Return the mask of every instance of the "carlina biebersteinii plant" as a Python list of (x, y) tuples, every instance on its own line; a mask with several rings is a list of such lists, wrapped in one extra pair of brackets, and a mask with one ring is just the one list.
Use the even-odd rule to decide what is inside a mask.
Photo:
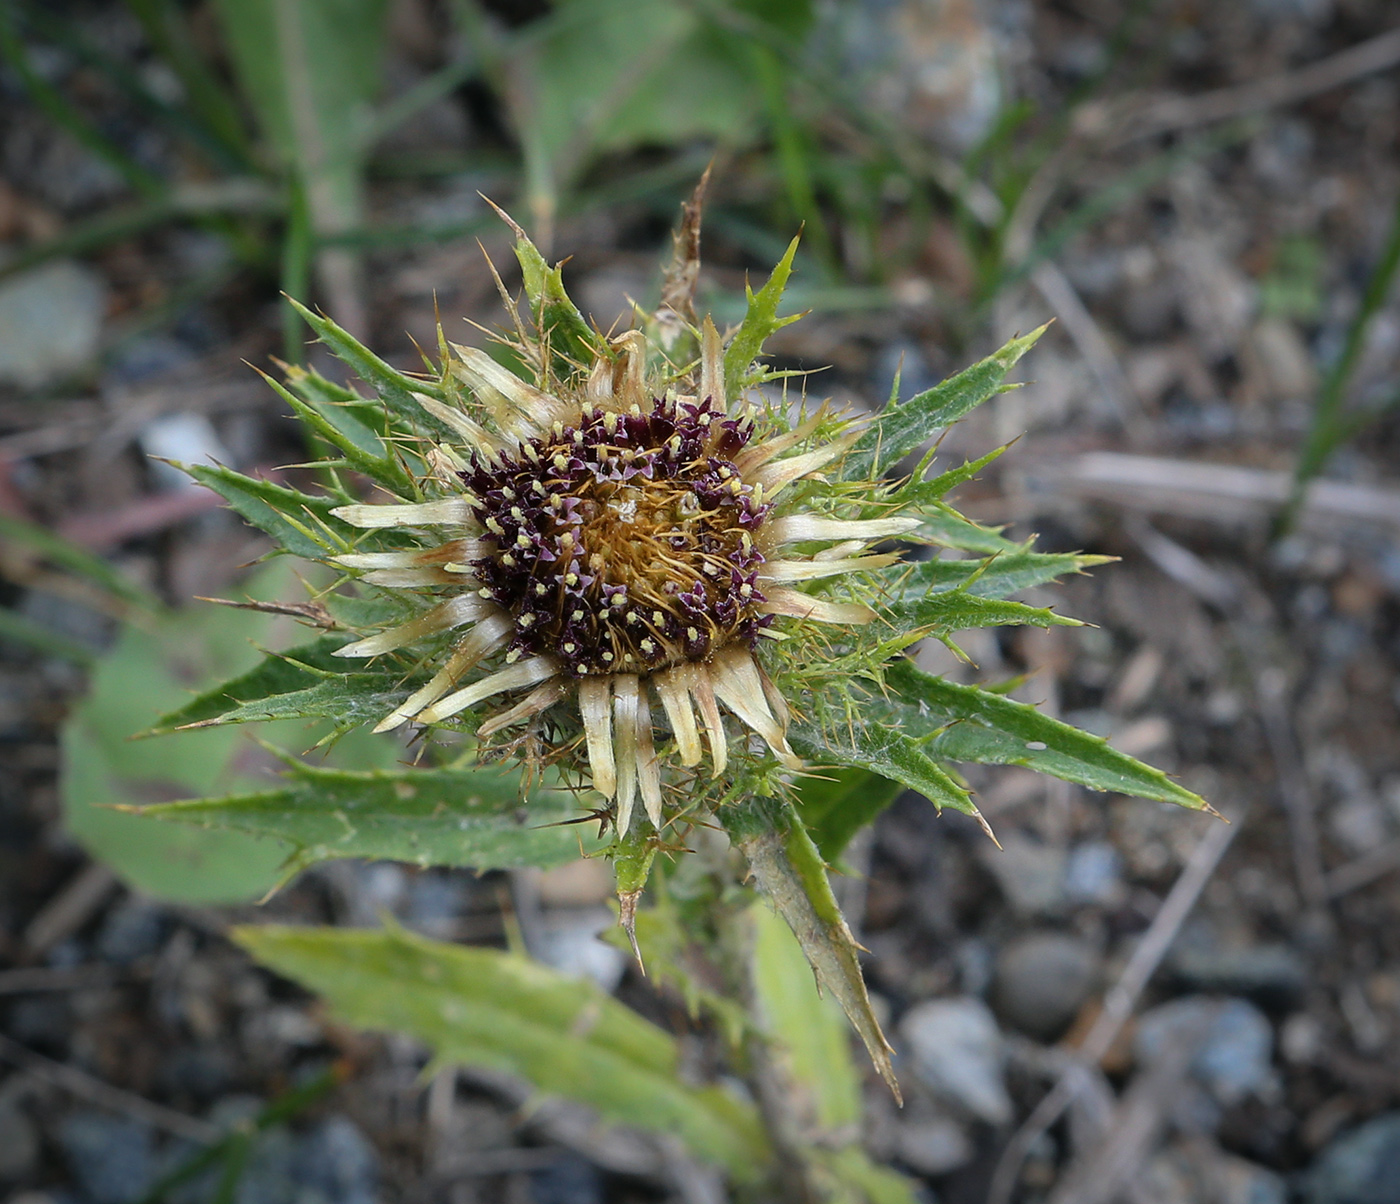
[[(310, 601), (285, 607), (324, 633), (161, 721), (164, 728), (298, 716), (330, 721), (333, 736), (360, 724), (415, 732), (424, 767), (361, 778), (292, 761), (288, 791), (152, 808), (163, 817), (269, 833), (297, 846), (288, 872), (323, 857), (375, 855), (488, 868), (527, 863), (545, 827), (596, 819), (595, 850), (614, 861), (622, 922), (634, 942), (639, 898), (653, 869), (681, 876), (687, 848), (722, 830), (743, 861), (712, 898), (728, 899), (747, 876), (789, 924), (821, 983), (838, 1000), (892, 1088), (892, 1065), (827, 875), (852, 835), (904, 788), (980, 818), (956, 762), (1025, 765), (1085, 786), (1208, 810), (1204, 801), (1159, 772), (1003, 693), (925, 673), (906, 655), (916, 644), (978, 626), (1075, 622), (1007, 596), (1101, 561), (1097, 556), (1039, 553), (960, 516), (943, 497), (1003, 451), (929, 475), (939, 434), (1007, 386), (1004, 377), (1041, 332), (1021, 338), (935, 388), (862, 419), (807, 403), (792, 378), (759, 359), (766, 338), (795, 318), (777, 316), (796, 241), (729, 333), (694, 312), (702, 185), (684, 211), (658, 309), (618, 335), (597, 331), (567, 298), (561, 277), (512, 221), (530, 316), (478, 348), (439, 337), (438, 357), (420, 377), (396, 371), (324, 317), (300, 310), (320, 339), (379, 394), (375, 401), (297, 367), (277, 389), (331, 454), (317, 463), (322, 489), (311, 494), (206, 465), (188, 469), (289, 552), (322, 561), (333, 577)], [(526, 765), (525, 789), (500, 805), (442, 792), (461, 767), (514, 759)]]

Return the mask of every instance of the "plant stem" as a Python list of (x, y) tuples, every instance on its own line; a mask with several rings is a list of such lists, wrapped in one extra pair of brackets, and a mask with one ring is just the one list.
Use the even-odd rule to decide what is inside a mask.
[(760, 1009), (753, 974), (755, 934), (749, 906), (734, 899), (722, 899), (716, 905), (713, 959), (723, 975), (725, 993), (741, 1005), (749, 1019), (740, 1053), (743, 1063), (742, 1076), (754, 1099), (778, 1163), (772, 1197), (786, 1204), (823, 1204), (831, 1195), (821, 1186), (816, 1169), (808, 1155), (808, 1143), (803, 1140), (793, 1102), (799, 1094), (778, 1059), (765, 1032), (766, 1020)]

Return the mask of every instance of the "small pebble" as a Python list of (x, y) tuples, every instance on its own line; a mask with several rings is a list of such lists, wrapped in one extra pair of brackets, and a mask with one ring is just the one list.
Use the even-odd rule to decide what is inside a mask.
[(1339, 1135), (1325, 1148), (1302, 1178), (1302, 1197), (1306, 1204), (1396, 1204), (1400, 1199), (1400, 1111), (1391, 1111)]
[(1070, 852), (1065, 871), (1065, 892), (1070, 902), (1112, 905), (1119, 901), (1124, 891), (1122, 879), (1122, 858), (1114, 846), (1107, 842), (1090, 842), (1077, 846)]
[(95, 951), (103, 960), (120, 965), (127, 965), (158, 952), (168, 929), (167, 915), (160, 907), (149, 901), (138, 897), (128, 897), (108, 912), (98, 933)]
[(155, 1171), (152, 1131), (133, 1119), (82, 1109), (71, 1114), (59, 1125), (58, 1138), (73, 1177), (93, 1204), (134, 1204), (148, 1190)]
[(96, 358), (105, 304), (103, 279), (91, 270), (74, 262), (59, 260), (0, 282), (0, 383), (31, 391), (54, 387), (81, 373)]
[(356, 1125), (344, 1116), (331, 1116), (319, 1124), (302, 1140), (294, 1166), (295, 1178), (305, 1187), (318, 1191), (328, 1204), (374, 1204), (378, 1197), (379, 1167), (378, 1154)]
[(1139, 1020), (1134, 1045), (1136, 1057), (1141, 1064), (1151, 1063), (1177, 1044), (1177, 1037), (1199, 1023), (1210, 1025), (1192, 1065), (1192, 1073), (1222, 1107), (1231, 1107), (1250, 1097), (1265, 1098), (1276, 1089), (1277, 1079), (1272, 1067), (1273, 1029), (1266, 1016), (1244, 999), (1220, 1000), (1195, 996), (1176, 1000), (1147, 1011)]
[(1008, 904), (1019, 916), (1053, 915), (1061, 909), (1065, 901), (1066, 856), (1063, 850), (1034, 842), (1023, 837), (1008, 834), (1000, 850), (989, 844), (979, 848), (979, 856), (984, 866), (991, 872)]
[(564, 974), (589, 978), (608, 993), (615, 990), (625, 971), (631, 956), (622, 950), (599, 939), (599, 933), (615, 924), (611, 911), (601, 907), (548, 909), (543, 912), (538, 948), (533, 950), (540, 960)]
[(1012, 1107), (1003, 1080), (1005, 1056), (1004, 1042), (993, 1013), (980, 999), (967, 997), (926, 1001), (908, 1010), (898, 1026), (916, 1076), (934, 1095), (970, 1115), (994, 1125), (1006, 1123), (1011, 1117)]
[(1085, 941), (1062, 933), (1044, 932), (1017, 937), (1007, 944), (998, 959), (993, 997), (999, 1015), (1017, 1029), (1041, 1040), (1055, 1039), (1071, 1023), (1094, 988), (1100, 975), (1101, 960), (1097, 951)]
[(592, 1164), (576, 1155), (564, 1155), (557, 1161), (532, 1173), (530, 1177), (530, 1198), (533, 1204), (603, 1204), (605, 1196), (602, 1176)]
[(897, 1125), (895, 1153), (899, 1160), (919, 1174), (933, 1176), (945, 1174), (968, 1163), (974, 1155), (974, 1148), (964, 1128), (954, 1119), (943, 1115), (924, 1118), (904, 1120)]

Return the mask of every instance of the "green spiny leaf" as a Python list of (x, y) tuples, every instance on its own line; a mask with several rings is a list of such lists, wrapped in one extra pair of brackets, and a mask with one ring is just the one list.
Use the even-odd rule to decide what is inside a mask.
[(605, 341), (592, 330), (564, 289), (561, 266), (550, 266), (521, 228), (511, 221), (516, 237), (514, 252), (522, 270), (523, 284), (537, 330), (551, 349), (556, 359), (555, 375), (565, 378), (573, 374), (577, 365), (589, 366), (597, 357), (613, 358)]
[(914, 508), (936, 504), (951, 490), (958, 485), (974, 478), (988, 465), (1005, 453), (1011, 445), (1008, 443), (975, 460), (967, 461), (928, 480), (918, 480), (918, 473), (906, 484), (892, 495), (891, 500), (903, 506)]
[(921, 735), (879, 718), (882, 708), (862, 709), (862, 723), (828, 722), (823, 728), (812, 723), (793, 729), (790, 735), (794, 748), (813, 761), (858, 767), (921, 793), (940, 810), (946, 805), (976, 818), (979, 813), (969, 794), (926, 750), (927, 734)]
[(323, 532), (322, 526), (350, 531), (330, 515), (332, 507), (351, 500), (348, 495), (339, 499), (315, 497), (273, 482), (250, 477), (222, 466), (194, 464), (178, 466), (200, 483), (215, 491), (250, 524), (265, 532), (284, 550), (309, 559), (317, 559), (339, 550)]
[(294, 719), (331, 721), (336, 732), (344, 732), (360, 725), (377, 723), (406, 698), (409, 690), (399, 685), (403, 675), (388, 669), (378, 672), (347, 672), (325, 673), (315, 684), (286, 692), (258, 698), (233, 706), (212, 718), (199, 722), (198, 727)]
[(411, 497), (417, 492), (415, 482), (397, 459), (387, 453), (382, 440), (348, 411), (306, 400), (264, 373), (264, 379), (289, 405), (310, 430), (341, 451), (344, 466), (361, 473), (395, 493)]
[(932, 559), (909, 564), (903, 563), (886, 570), (885, 575), (893, 580), (890, 603), (897, 612), (918, 606), (930, 595), (957, 590), (983, 598), (1000, 598), (1106, 562), (1112, 558), (1078, 553), (1037, 553), (1018, 547), (1013, 551), (981, 559)]
[(929, 390), (881, 413), (842, 462), (843, 475), (848, 479), (867, 479), (894, 464), (960, 418), (1001, 391), (1007, 373), (1038, 339), (1046, 327), (1041, 327), (1028, 335), (1012, 340), (992, 355)]
[(890, 1058), (891, 1051), (873, 1012), (858, 961), (857, 947), (833, 894), (822, 857), (792, 806), (772, 798), (752, 798), (721, 809), (718, 816), (743, 854), (760, 889), (792, 929), (822, 987), (833, 994), (864, 1043), (872, 1061), (898, 1099), (900, 1094)]
[(421, 393), (439, 400), (444, 400), (443, 390), (436, 382), (408, 377), (394, 368), (328, 318), (315, 313), (294, 299), (289, 298), (289, 303), (333, 353), (374, 389), (384, 403), (411, 433), (427, 433), (441, 436), (450, 433), (446, 427), (426, 412), (413, 398), (413, 393)]
[(726, 349), (724, 359), (725, 390), (727, 398), (734, 399), (746, 385), (753, 383), (754, 377), (751, 367), (767, 340), (773, 333), (797, 319), (796, 315), (781, 319), (777, 317), (777, 310), (790, 275), (799, 240), (794, 238), (767, 281), (757, 294), (746, 286), (748, 306), (745, 318)]
[(969, 520), (948, 505), (940, 505), (922, 513), (923, 524), (919, 530), (919, 535), (940, 545), (968, 552), (991, 554), (1023, 550), (1021, 545), (1002, 536), (999, 529), (988, 528)]
[(1176, 804), (1195, 810), (1214, 811), (1206, 801), (1172, 781), (1167, 775), (1111, 747), (1106, 740), (1049, 717), (1034, 707), (977, 687), (957, 684), (919, 670), (909, 661), (898, 661), (887, 669), (884, 682), (909, 706), (900, 708), (897, 720), (910, 731), (935, 733), (937, 737), (926, 746), (931, 756), (983, 763), (1022, 765), (1096, 790), (1109, 791)]
[(938, 639), (950, 633), (971, 628), (1010, 625), (1028, 625), (1046, 627), (1054, 625), (1081, 626), (1081, 621), (1060, 615), (1048, 608), (1031, 606), (1018, 602), (984, 597), (963, 588), (928, 593), (910, 604), (893, 608), (888, 614), (896, 627), (903, 630), (920, 627), (929, 629), (929, 633)]
[(674, 1039), (586, 981), (568, 978), (515, 954), (433, 942), (396, 928), (383, 931), (291, 928), (270, 925), (237, 929), (234, 938), (258, 960), (328, 999), (337, 1015), (348, 1023), (412, 1035), (432, 1047), (437, 1064), (475, 1064), (524, 1077), (544, 1093), (572, 1098), (594, 1107), (605, 1120), (678, 1136), (698, 1158), (720, 1165), (738, 1182), (754, 1182), (766, 1173), (772, 1157), (753, 1107), (717, 1087), (691, 1088), (681, 1080), (679, 1051)]
[(343, 672), (347, 666), (345, 660), (334, 656), (334, 651), (347, 642), (344, 635), (329, 635), (280, 653), (266, 655), (260, 663), (242, 675), (201, 693), (180, 708), (160, 717), (144, 735), (151, 736), (165, 734), (193, 724), (208, 724), (227, 715), (239, 706), (301, 690), (322, 680), (326, 672)]
[(563, 864), (599, 847), (599, 842), (576, 826), (558, 826), (578, 815), (574, 796), (561, 790), (537, 789), (525, 800), (520, 775), (491, 769), (431, 769), (361, 772), (295, 765), (278, 789), (234, 796), (183, 801), (142, 808), (139, 813), (159, 819), (273, 838), (296, 848), (290, 863), (298, 868), (328, 859), (358, 857), (398, 860), (420, 864), (492, 869)]

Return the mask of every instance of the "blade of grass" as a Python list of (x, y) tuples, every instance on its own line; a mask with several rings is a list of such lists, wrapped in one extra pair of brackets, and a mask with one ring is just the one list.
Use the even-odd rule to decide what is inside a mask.
[(127, 5), (141, 23), (153, 46), (178, 77), (184, 89), (187, 105), (232, 157), (246, 169), (256, 166), (256, 158), (235, 97), (213, 72), (197, 47), (179, 5), (172, 0), (126, 0)]
[(165, 193), (167, 185), (106, 136), (56, 88), (46, 80), (33, 68), (28, 51), (18, 27), (16, 10), (7, 4), (0, 4), (0, 59), (14, 71), (32, 102), (84, 147), (115, 169), (132, 189), (147, 197), (160, 197)]
[(153, 612), (160, 606), (155, 597), (129, 580), (103, 559), (38, 524), (7, 514), (0, 513), (0, 540), (21, 545), (36, 553), (52, 565), (85, 579), (120, 601)]
[[(1327, 372), (1318, 395), (1306, 439), (1297, 461), (1293, 491), (1278, 524), (1279, 534), (1286, 533), (1295, 522), (1308, 485), (1322, 470), (1337, 447), (1357, 431), (1351, 416), (1343, 415), (1342, 409), (1348, 387), (1361, 359), (1369, 329), (1377, 314), (1385, 304), (1400, 266), (1400, 199), (1396, 206), (1381, 255), (1363, 293), (1360, 308), (1348, 327), (1342, 351)], [(1376, 412), (1383, 413), (1390, 407), (1383, 404)]]
[[(284, 201), (264, 181), (242, 177), (232, 177), (218, 182), (176, 186), (159, 197), (113, 208), (76, 223), (56, 237), (22, 250), (0, 264), (0, 281), (57, 258), (85, 255), (175, 220), (193, 220), (222, 215), (279, 213)], [(231, 244), (245, 263), (250, 262), (246, 240), (232, 239)]]
[(105, 76), (136, 105), (171, 131), (201, 149), (217, 167), (230, 172), (246, 172), (254, 167), (249, 157), (230, 148), (218, 131), (210, 128), (191, 104), (171, 104), (157, 96), (130, 66), (104, 51), (71, 20), (61, 20), (31, 1), (24, 4), (25, 19), (42, 37), (64, 48)]
[(296, 182), (290, 188), (291, 202), (283, 238), (280, 274), (283, 297), (281, 305), (284, 355), (289, 364), (304, 366), (307, 354), (302, 319), (290, 299), (309, 296), (311, 261), (314, 253), (311, 221), (303, 190)]
[(91, 665), (97, 659), (97, 652), (91, 648), (8, 608), (0, 607), (0, 642), (17, 644), (45, 656), (56, 657), (83, 666)]
[(1184, 164), (1245, 140), (1255, 132), (1254, 123), (1240, 121), (1231, 123), (1219, 129), (1189, 140), (1174, 148), (1153, 157), (1114, 181), (1090, 194), (1032, 245), (1028, 253), (1016, 263), (1005, 265), (994, 284), (992, 295), (1022, 280), (1041, 263), (1058, 256), (1073, 239), (1165, 178)]

